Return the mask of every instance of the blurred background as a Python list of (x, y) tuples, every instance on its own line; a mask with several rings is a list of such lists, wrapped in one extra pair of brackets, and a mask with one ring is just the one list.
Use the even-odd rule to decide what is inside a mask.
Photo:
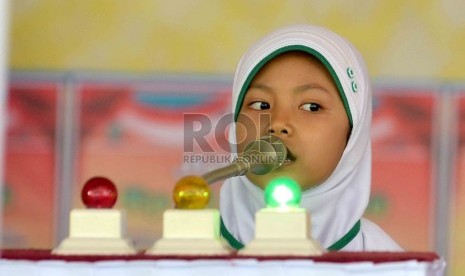
[[(374, 82), (373, 145), (373, 181), (372, 196), (366, 215), (382, 227), (408, 251), (436, 251), (447, 259), (450, 275), (464, 275), (465, 263), (458, 258), (465, 255), (465, 55), (465, 43), (465, 2), (460, 0), (394, 0), (388, 1), (364, 0), (342, 1), (312, 0), (267, 1), (163, 0), (114, 1), (110, 0), (18, 0), (10, 2), (7, 121), (3, 187), (3, 248), (53, 248), (68, 234), (69, 209), (83, 207), (79, 193), (86, 180), (96, 175), (108, 177), (118, 186), (119, 196), (116, 208), (127, 209), (129, 234), (138, 248), (145, 249), (160, 237), (163, 211), (172, 207), (171, 189), (178, 178), (189, 173), (201, 173), (220, 165), (217, 160), (193, 163), (186, 161), (185, 155), (200, 153), (184, 151), (185, 113), (206, 113), (214, 124), (231, 108), (229, 99), (234, 71), (241, 56), (252, 43), (275, 28), (294, 23), (307, 23), (325, 26), (350, 40), (364, 56)], [(211, 131), (206, 138), (218, 154), (227, 154), (220, 146), (225, 138)], [(214, 186), (215, 195), (210, 206), (217, 207), (220, 183)]]

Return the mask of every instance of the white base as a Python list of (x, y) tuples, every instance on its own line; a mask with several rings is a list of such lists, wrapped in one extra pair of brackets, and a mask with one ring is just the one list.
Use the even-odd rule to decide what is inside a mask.
[(135, 254), (136, 250), (132, 246), (130, 240), (125, 238), (126, 232), (126, 214), (124, 210), (110, 209), (73, 209), (70, 213), (70, 222), (69, 237), (62, 241), (58, 247), (52, 250), (52, 254), (63, 255), (120, 255)]
[(162, 238), (155, 243), (150, 249), (146, 251), (146, 254), (151, 255), (203, 255), (207, 256), (216, 255), (228, 255), (232, 252), (228, 244), (224, 241), (220, 239), (166, 239)]
[(265, 208), (258, 211), (255, 216), (255, 239), (248, 244), (243, 249), (238, 252), (239, 255), (259, 255), (268, 256), (272, 255), (303, 256), (310, 256), (321, 255), (324, 251), (319, 244), (310, 237), (310, 217), (307, 211), (302, 208), (293, 208), (285, 210), (270, 208)]
[(261, 256), (314, 256), (321, 255), (324, 251), (317, 243), (312, 240), (300, 239), (256, 239), (251, 242), (243, 249), (238, 252), (238, 255)]
[(61, 255), (126, 255), (135, 254), (136, 250), (131, 246), (131, 242), (129, 240), (120, 238), (121, 239), (113, 238), (67, 238), (62, 241), (60, 245), (52, 251), (52, 254)]
[(174, 209), (169, 209), (164, 212), (163, 219), (163, 237), (154, 244), (151, 248), (146, 251), (146, 254), (153, 255), (229, 255), (232, 251), (226, 242), (220, 236), (220, 220), (219, 211), (215, 209), (189, 210)]

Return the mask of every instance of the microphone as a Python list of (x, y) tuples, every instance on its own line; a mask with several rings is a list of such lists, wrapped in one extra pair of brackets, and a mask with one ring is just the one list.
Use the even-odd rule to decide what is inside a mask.
[(254, 174), (259, 175), (263, 175), (276, 169), (282, 165), (287, 155), (287, 149), (281, 139), (273, 135), (268, 135), (262, 137), (247, 144), (242, 155), (234, 160), (230, 165), (217, 169), (202, 175), (202, 178), (211, 184), (217, 181), (223, 180), (231, 177), (244, 175), (250, 171)]

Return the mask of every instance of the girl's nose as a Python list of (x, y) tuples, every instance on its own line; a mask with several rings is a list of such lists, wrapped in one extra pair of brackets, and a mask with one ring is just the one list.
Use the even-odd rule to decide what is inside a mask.
[(281, 126), (283, 127), (271, 127), (268, 131), (269, 134), (275, 134), (275, 135), (279, 133), (279, 134), (288, 135), (289, 135), (289, 132), (287, 127), (285, 126)]
[(291, 122), (291, 116), (290, 111), (286, 110), (276, 110), (275, 112), (271, 112), (270, 123), (268, 128), (267, 131), (268, 134), (273, 134), (279, 136), (283, 135), (285, 136), (289, 136), (293, 135), (294, 129)]

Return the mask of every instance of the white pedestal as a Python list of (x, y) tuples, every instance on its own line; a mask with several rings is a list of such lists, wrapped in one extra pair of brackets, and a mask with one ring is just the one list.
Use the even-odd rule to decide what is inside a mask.
[(131, 243), (126, 237), (126, 214), (124, 210), (106, 209), (73, 209), (70, 213), (70, 222), (69, 237), (63, 240), (58, 247), (52, 250), (52, 254), (65, 255), (123, 255), (136, 253), (136, 250), (132, 247)]
[(156, 242), (151, 248), (146, 251), (146, 254), (155, 255), (227, 255), (231, 253), (231, 250), (227, 243), (220, 237), (220, 220), (219, 211), (215, 209), (189, 210), (177, 209), (169, 209), (164, 212), (163, 219), (163, 235), (161, 239)]
[(238, 252), (239, 255), (248, 255), (253, 256), (267, 255), (308, 256), (321, 255), (324, 251), (318, 243), (310, 238), (310, 233), (309, 222), (310, 220), (308, 212), (302, 208), (297, 208), (284, 211), (268, 208), (264, 208), (257, 212), (255, 217), (256, 223), (255, 239), (248, 244), (243, 249)]

